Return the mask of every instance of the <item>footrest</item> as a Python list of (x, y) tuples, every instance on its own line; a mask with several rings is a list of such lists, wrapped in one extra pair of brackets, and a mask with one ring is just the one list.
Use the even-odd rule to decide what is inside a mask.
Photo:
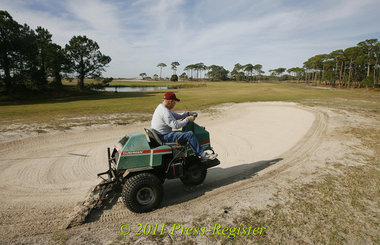
[(220, 162), (216, 157), (215, 159), (203, 162), (204, 166), (206, 166), (206, 168), (210, 168), (216, 166), (220, 164)]

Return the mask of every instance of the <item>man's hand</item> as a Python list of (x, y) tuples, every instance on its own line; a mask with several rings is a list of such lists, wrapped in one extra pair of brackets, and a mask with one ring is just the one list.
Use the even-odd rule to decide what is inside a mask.
[(195, 119), (195, 117), (193, 116), (187, 116), (189, 117), (185, 117), (187, 118), (189, 122), (193, 122)]
[(190, 112), (192, 111), (188, 112), (189, 117), (190, 116), (197, 117), (198, 115), (198, 113), (196, 112)]

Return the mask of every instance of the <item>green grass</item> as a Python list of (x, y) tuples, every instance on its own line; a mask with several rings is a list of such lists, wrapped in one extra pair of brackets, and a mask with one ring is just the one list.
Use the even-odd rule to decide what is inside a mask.
[[(376, 110), (380, 110), (380, 97), (379, 93), (374, 91), (341, 89), (329, 90), (318, 89), (302, 85), (264, 83), (208, 82), (204, 85), (197, 87), (183, 88), (174, 90), (181, 101), (176, 107), (176, 110), (197, 110), (204, 109), (211, 105), (229, 102), (266, 101), (290, 101), (307, 103), (316, 100), (322, 100), (337, 104), (354, 104), (362, 107)], [(5, 102), (1, 105), (0, 117), (1, 119), (0, 124), (8, 124), (15, 121), (40, 122), (49, 122), (54, 121), (60, 118), (100, 115), (116, 113), (152, 113), (157, 104), (161, 102), (165, 90), (122, 93), (104, 92), (96, 93), (90, 92), (83, 94), (75, 94), (75, 96), (57, 96), (57, 98), (43, 98), (39, 100), (28, 100)]]

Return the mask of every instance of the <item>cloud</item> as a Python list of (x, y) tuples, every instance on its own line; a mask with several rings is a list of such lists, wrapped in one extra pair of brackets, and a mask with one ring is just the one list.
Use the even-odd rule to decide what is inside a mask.
[(76, 19), (80, 20), (83, 29), (87, 31), (89, 30), (92, 31), (99, 32), (99, 34), (103, 34), (111, 32), (112, 34), (116, 33), (120, 28), (119, 22), (117, 18), (113, 13), (117, 13), (117, 6), (98, 0), (83, 0), (79, 1), (73, 0), (67, 0), (66, 3), (66, 10), (76, 17)]
[[(169, 66), (172, 61), (180, 61), (179, 73), (187, 65), (191, 63), (203, 62), (208, 65), (215, 64), (222, 65), (230, 71), (235, 63), (247, 64), (245, 63), (262, 64), (265, 70), (281, 67), (302, 66), (303, 62), (312, 56), (321, 53), (328, 53), (336, 49), (353, 46), (360, 41), (370, 38), (379, 38), (380, 28), (378, 11), (380, 4), (379, 0), (327, 0), (311, 1), (295, 0), (291, 1), (271, 0), (261, 1), (239, 0), (141, 0), (128, 1), (118, 0), (107, 1), (103, 0), (61, 1), (34, 0), (30, 1), (10, 1), (0, 0), (0, 4), (20, 23), (27, 23), (33, 27), (42, 26), (48, 29), (53, 35), (53, 41), (63, 46), (75, 35), (85, 35), (98, 42), (103, 53), (111, 56), (112, 61), (105, 75), (117, 77), (130, 77), (145, 72), (150, 76), (158, 72), (157, 64), (163, 62)], [(168, 67), (163, 70), (163, 76), (168, 76), (172, 73)]]

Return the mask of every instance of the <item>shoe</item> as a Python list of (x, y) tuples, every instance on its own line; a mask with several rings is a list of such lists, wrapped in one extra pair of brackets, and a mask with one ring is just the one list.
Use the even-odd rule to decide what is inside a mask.
[(219, 155), (215, 154), (211, 154), (206, 152), (203, 154), (202, 154), (201, 158), (201, 162), (204, 162), (213, 160)]

